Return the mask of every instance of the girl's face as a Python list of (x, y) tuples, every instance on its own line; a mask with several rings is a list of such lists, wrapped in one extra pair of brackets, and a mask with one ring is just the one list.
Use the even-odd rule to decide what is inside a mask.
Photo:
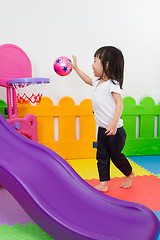
[(103, 73), (103, 67), (101, 61), (101, 60), (97, 57), (94, 58), (94, 63), (92, 64), (93, 72), (95, 77), (102, 77)]

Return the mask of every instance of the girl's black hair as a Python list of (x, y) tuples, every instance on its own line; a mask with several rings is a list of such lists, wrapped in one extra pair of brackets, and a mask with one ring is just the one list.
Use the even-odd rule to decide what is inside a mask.
[[(123, 82), (124, 64), (124, 58), (122, 52), (118, 49), (112, 46), (105, 46), (100, 48), (95, 52), (94, 57), (98, 57), (101, 61), (103, 68), (103, 70), (107, 77), (112, 80), (113, 83), (115, 84), (115, 82), (113, 80), (117, 80), (119, 83), (121, 90), (122, 88)], [(108, 63), (108, 69), (106, 66)]]

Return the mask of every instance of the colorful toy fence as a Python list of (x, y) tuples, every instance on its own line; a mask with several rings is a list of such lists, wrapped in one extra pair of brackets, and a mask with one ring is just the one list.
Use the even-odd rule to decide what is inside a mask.
[(124, 128), (126, 129), (127, 135), (127, 139), (124, 151), (127, 156), (146, 155), (159, 155), (160, 153), (160, 104), (156, 106), (154, 100), (150, 97), (146, 97), (142, 99), (139, 105), (136, 105), (136, 103), (134, 99), (130, 97), (127, 97), (123, 99), (124, 108), (122, 117), (124, 121)]
[(95, 129), (96, 129), (92, 107), (92, 102), (88, 99), (83, 100), (80, 105), (76, 105), (73, 99), (69, 97), (62, 98), (57, 106), (53, 105), (52, 100), (46, 97), (43, 97), (41, 103), (37, 104), (37, 106), (32, 106), (29, 104), (18, 104), (18, 116), (23, 117), (29, 113), (34, 114), (37, 118), (38, 125), (37, 130), (39, 143), (40, 143), (50, 148), (60, 155), (65, 159), (87, 158), (91, 158), (95, 156), (95, 150), (93, 147), (93, 143), (96, 139)]
[[(18, 104), (18, 116), (23, 117), (29, 113), (33, 114), (37, 117), (38, 125), (38, 138), (40, 143), (52, 149), (64, 158), (66, 159), (89, 158), (94, 158), (96, 154), (96, 150), (93, 146), (93, 143), (96, 142), (96, 128), (92, 106), (92, 103), (90, 99), (86, 99), (81, 102), (80, 105), (76, 105), (73, 99), (69, 97), (65, 97), (60, 100), (59, 105), (54, 105), (51, 99), (43, 96), (41, 103), (34, 106), (29, 105), (31, 104)], [(146, 155), (156, 155), (160, 154), (160, 104), (156, 106), (153, 99), (149, 97), (144, 97), (138, 106), (132, 97), (127, 97), (123, 99), (124, 108), (122, 116), (124, 123), (124, 127), (127, 133), (127, 138), (125, 147), (123, 151), (127, 156)]]

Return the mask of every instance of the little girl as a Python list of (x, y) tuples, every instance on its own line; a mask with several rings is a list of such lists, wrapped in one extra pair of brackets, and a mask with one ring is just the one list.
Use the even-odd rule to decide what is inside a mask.
[(120, 119), (122, 113), (123, 107), (123, 103), (121, 95), (121, 91), (123, 83), (124, 59), (122, 54), (120, 50), (114, 47), (110, 46), (106, 46), (99, 49), (95, 52), (94, 57), (94, 62), (92, 66), (95, 78), (96, 79), (92, 79), (82, 71), (78, 68), (77, 63), (76, 56), (72, 56), (73, 58), (73, 63), (70, 63), (73, 68), (80, 77), (84, 82), (94, 87), (94, 92), (92, 101), (95, 118), (95, 120), (98, 126), (97, 151), (97, 163), (100, 181), (100, 182), (95, 188), (100, 191), (104, 192), (108, 191), (108, 182), (110, 179), (110, 158), (117, 168), (126, 176), (120, 187), (124, 188), (128, 188), (131, 186), (134, 176), (131, 165), (125, 156), (121, 152), (124, 146), (126, 137), (126, 133), (123, 127), (123, 121), (124, 120)]

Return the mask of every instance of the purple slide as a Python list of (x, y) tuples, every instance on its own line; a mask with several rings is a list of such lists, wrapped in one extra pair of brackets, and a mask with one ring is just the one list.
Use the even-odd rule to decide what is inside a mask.
[(140, 204), (122, 201), (108, 196), (96, 190), (84, 181), (71, 167), (68, 163), (57, 154), (43, 145), (32, 141), (23, 136), (10, 126), (3, 116), (0, 113), (0, 182), (13, 196), (32, 219), (36, 223), (45, 231), (56, 240), (82, 240), (86, 239), (109, 240), (155, 240), (159, 230), (159, 221), (152, 211)]

